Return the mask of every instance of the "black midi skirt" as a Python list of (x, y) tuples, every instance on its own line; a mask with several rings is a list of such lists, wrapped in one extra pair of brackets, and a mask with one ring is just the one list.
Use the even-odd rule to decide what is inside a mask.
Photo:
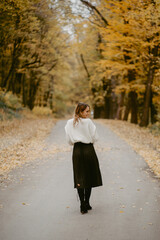
[(88, 188), (97, 187), (102, 185), (102, 179), (98, 160), (94, 147), (92, 143), (87, 144), (80, 142), (78, 142), (74, 144), (73, 151), (72, 159), (73, 163), (73, 168), (74, 184), (74, 188)]

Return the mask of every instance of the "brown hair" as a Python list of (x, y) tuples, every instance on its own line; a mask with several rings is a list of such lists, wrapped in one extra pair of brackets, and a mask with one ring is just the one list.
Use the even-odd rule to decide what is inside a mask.
[(81, 102), (79, 103), (78, 104), (75, 110), (74, 117), (73, 125), (75, 126), (77, 122), (78, 123), (79, 122), (81, 115), (81, 114), (87, 107), (91, 108), (90, 107), (88, 104)]

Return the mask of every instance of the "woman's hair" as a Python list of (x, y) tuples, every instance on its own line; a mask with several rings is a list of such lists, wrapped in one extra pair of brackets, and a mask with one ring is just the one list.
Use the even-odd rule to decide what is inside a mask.
[(81, 116), (81, 114), (87, 107), (91, 108), (90, 107), (88, 104), (81, 102), (79, 103), (78, 104), (75, 110), (74, 117), (73, 125), (74, 125), (75, 127), (76, 123), (78, 123)]

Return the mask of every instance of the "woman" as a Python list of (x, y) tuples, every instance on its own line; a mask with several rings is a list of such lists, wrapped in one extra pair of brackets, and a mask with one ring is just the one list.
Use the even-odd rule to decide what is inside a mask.
[(99, 167), (98, 159), (93, 145), (98, 139), (98, 136), (96, 131), (96, 127), (92, 121), (92, 120), (88, 118), (90, 113), (90, 106), (85, 103), (78, 103), (77, 108), (76, 106), (74, 118), (68, 120), (65, 127), (66, 137), (67, 140), (70, 145), (74, 145), (73, 150), (72, 158), (73, 162), (74, 188), (77, 188), (78, 193), (80, 200), (80, 210), (82, 214), (86, 213), (92, 209), (89, 202), (92, 187), (97, 187), (102, 185), (102, 181), (101, 174)]

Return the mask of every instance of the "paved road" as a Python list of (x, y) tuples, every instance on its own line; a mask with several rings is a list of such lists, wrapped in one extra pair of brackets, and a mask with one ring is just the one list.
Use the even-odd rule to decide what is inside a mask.
[(101, 138), (95, 146), (99, 159), (103, 180), (103, 187), (93, 188), (91, 199), (91, 204), (93, 208), (88, 214), (81, 215), (79, 211), (79, 203), (76, 191), (73, 187), (71, 153), (72, 148), (67, 145), (65, 141), (64, 131), (65, 119), (57, 122), (50, 135), (46, 140), (45, 155), (31, 163), (25, 165), (21, 168), (12, 171), (11, 175), (12, 181), (3, 183), (1, 187), (0, 200), (0, 240), (160, 240), (160, 182), (149, 170), (147, 165), (144, 160), (140, 157), (122, 140), (109, 129), (101, 124), (96, 123), (98, 132)]

